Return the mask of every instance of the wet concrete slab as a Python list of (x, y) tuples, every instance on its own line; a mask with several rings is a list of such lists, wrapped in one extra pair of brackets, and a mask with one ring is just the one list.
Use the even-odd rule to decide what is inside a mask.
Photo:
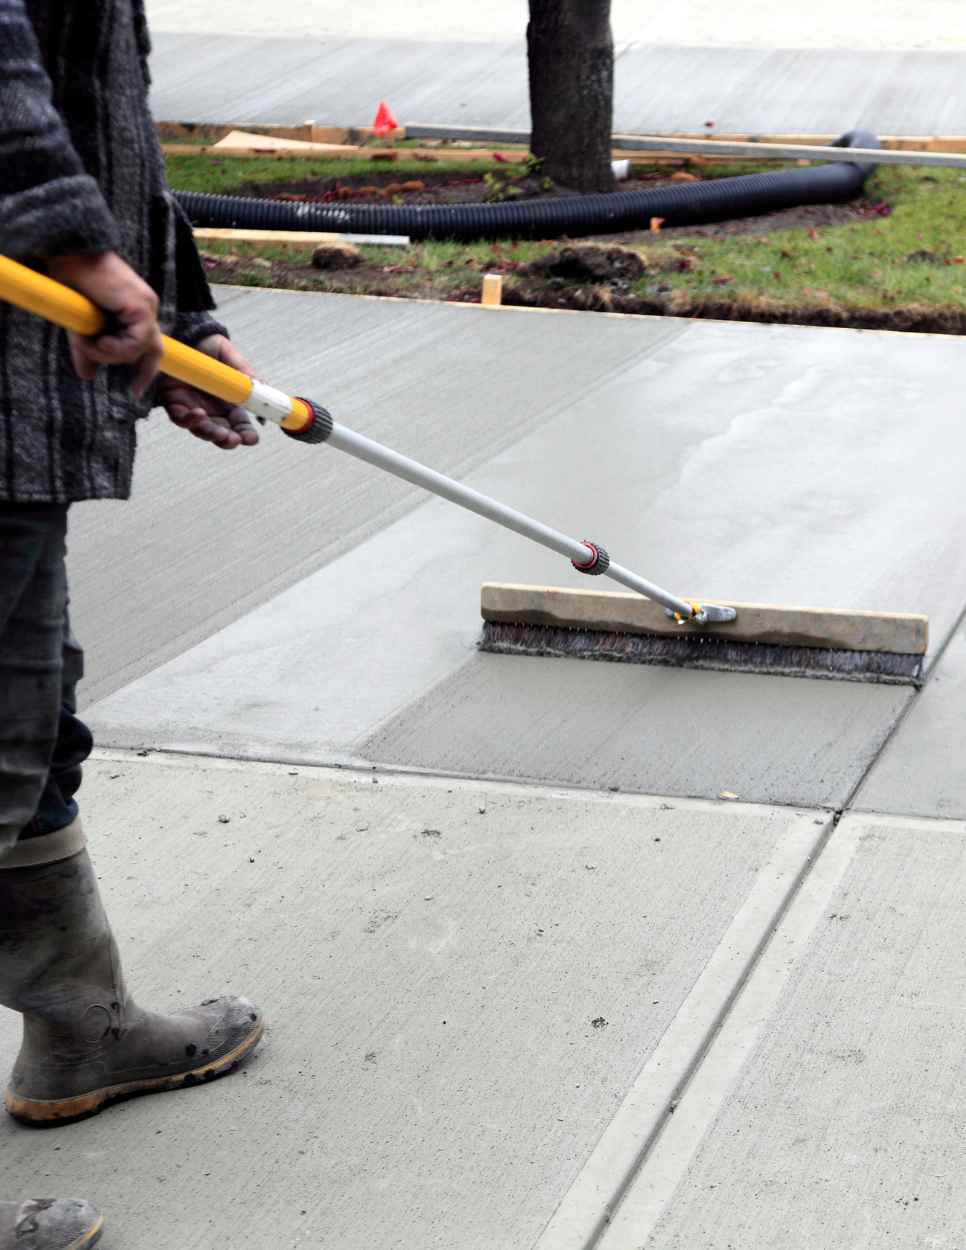
[[(846, 801), (910, 697), (906, 689), (778, 679), (477, 657), (479, 583), (492, 579), (576, 586), (566, 561), (435, 499), (384, 528), (274, 598), (89, 709), (102, 743), (325, 762), (375, 760), (407, 767), (501, 775), (709, 796), (728, 789), (750, 800), (836, 806)], [(944, 589), (966, 573), (956, 456), (922, 459), (923, 439), (953, 449), (965, 438), (956, 406), (941, 382), (958, 357), (959, 341), (790, 328), (697, 323), (655, 345), (644, 334), (638, 359), (623, 358), (593, 390), (556, 401), (557, 410), (469, 475), (471, 484), (575, 533), (603, 541), (617, 559), (683, 594), (749, 601), (928, 612), (939, 645), (959, 611)], [(582, 333), (580, 360), (602, 362), (614, 329), (625, 336), (629, 319), (505, 311), (521, 360), (530, 336), (574, 320)], [(416, 428), (426, 408), (424, 395), (397, 387), (391, 394)], [(457, 440), (463, 421), (456, 395), (445, 415)], [(178, 568), (173, 561), (166, 581), (175, 611)], [(442, 469), (453, 466), (431, 453), (429, 432), (421, 451)], [(466, 309), (437, 310), (459, 328)], [(383, 375), (373, 362), (369, 388), (379, 393)], [(366, 469), (361, 479), (377, 492), (378, 474)], [(331, 491), (337, 495), (341, 465), (334, 465)]]
[[(71, 567), (75, 624), (89, 651), (83, 698), (89, 704), (191, 647), (395, 521), (423, 501), (417, 489), (322, 448), (306, 449), (268, 428), (259, 447), (224, 453), (191, 439), (156, 413), (142, 433), (132, 502), (80, 505), (71, 512)], [(611, 318), (612, 331), (587, 351), (584, 319), (535, 317), (524, 324), (481, 309), (428, 303), (219, 288), (220, 315), (263, 379), (326, 405), (338, 419), (415, 456), (462, 476), (686, 329), (686, 322)]]
[[(154, 40), (152, 109), (158, 118), (169, 121), (299, 123), (309, 118), (345, 125), (370, 125), (379, 98), (389, 99), (400, 122), (528, 130), (530, 121), (523, 19), (518, 38), (496, 42), (456, 38), (445, 42), (432, 30), (405, 38), (351, 36), (334, 31), (321, 39), (315, 29), (299, 39), (272, 33), (249, 35), (220, 31), (217, 39), (184, 28), (157, 33)], [(718, 132), (839, 134), (858, 126), (883, 134), (960, 134), (966, 103), (963, 86), (966, 51), (869, 50), (851, 39), (821, 50), (807, 42), (754, 41), (756, 46), (714, 46), (710, 39), (658, 41), (644, 34), (637, 43), (616, 35), (614, 131), (645, 133), (703, 130), (710, 119)]]
[(496, 119), (484, 123), (512, 129), (529, 123), (522, 119), (521, 104), (526, 102), (526, 56), (524, 43), (456, 42), (450, 45), (427, 40), (249, 37), (227, 33), (214, 40), (207, 36), (163, 32), (154, 36), (152, 113), (163, 121), (299, 123), (309, 118), (341, 125), (371, 125), (379, 99), (387, 99), (401, 119), (447, 119), (455, 124), (474, 125), (477, 118)]
[[(806, 11), (791, 6), (776, 8), (765, 0), (741, 0), (725, 9), (714, 0), (688, 0), (671, 7), (659, 0), (612, 0), (610, 21), (616, 42), (777, 48), (942, 49), (966, 45), (966, 29), (954, 20), (948, 0), (923, 0), (914, 11), (901, 0), (855, 0), (846, 11), (834, 0), (815, 0)], [(526, 18), (517, 0), (482, 0), (471, 6), (455, 6), (448, 0), (423, 0), (407, 8), (391, 0), (373, 0), (361, 8), (347, 6), (339, 0), (280, 0), (269, 9), (259, 0), (211, 0), (202, 7), (189, 0), (148, 0), (147, 10), (152, 29), (223, 37), (227, 32), (252, 36), (286, 35), (297, 38), (323, 35), (341, 38), (382, 36), (386, 38), (452, 40), (488, 42), (522, 39)]]
[(483, 655), (473, 660), (378, 731), (360, 750), (363, 757), (396, 767), (425, 768), (462, 775), (490, 774), (503, 777), (618, 790), (715, 798), (723, 792), (754, 802), (842, 807), (877, 754), (911, 695), (905, 690), (775, 677), (755, 677), (553, 659)]
[(855, 805), (858, 810), (960, 819), (966, 818), (966, 752), (964, 748), (964, 729), (966, 725), (966, 633), (960, 626), (935, 669), (927, 686), (912, 708), (856, 798)]
[[(615, 1176), (628, 1169), (703, 1048), (827, 830), (819, 813), (392, 777), (266, 765), (105, 754), (91, 764), (85, 786), (85, 820), (133, 990), (140, 1001), (163, 1009), (228, 989), (247, 993), (265, 1008), (270, 1030), (258, 1054), (241, 1072), (213, 1085), (125, 1104), (52, 1135), (0, 1121), (5, 1194), (50, 1191), (86, 1194), (107, 1214), (110, 1246), (159, 1250), (230, 1245), (449, 1246), (530, 1250), (621, 1107), (625, 1117), (609, 1140)], [(9, 1061), (16, 1046), (15, 1016), (0, 1012), (0, 1052)]]
[[(961, 1178), (966, 1167), (966, 1102), (962, 1096), (964, 983), (961, 954), (966, 928), (961, 902), (966, 880), (966, 825), (955, 823), (847, 814), (828, 843), (658, 1141), (600, 1242), (601, 1250), (663, 1250), (835, 1246), (953, 1247), (962, 1243), (966, 1217)], [(541, 1250), (564, 1250), (572, 1242), (561, 1236), (541, 1244)], [(571, 1197), (563, 1206), (579, 1215), (582, 1206)]]

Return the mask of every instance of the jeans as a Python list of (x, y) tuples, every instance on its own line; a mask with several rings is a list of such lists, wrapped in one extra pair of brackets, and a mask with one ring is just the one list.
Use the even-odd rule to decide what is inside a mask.
[(75, 795), (81, 783), (81, 767), (94, 746), (90, 730), (77, 718), (75, 688), (83, 673), (83, 652), (70, 632), (65, 558), (66, 554), (67, 505), (15, 504), (0, 502), (0, 860), (16, 841), (54, 832), (69, 825), (79, 814)]

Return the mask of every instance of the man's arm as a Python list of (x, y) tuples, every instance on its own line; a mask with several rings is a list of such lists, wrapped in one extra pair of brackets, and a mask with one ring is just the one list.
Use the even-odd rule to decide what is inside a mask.
[(0, 0), (0, 241), (4, 254), (23, 261), (73, 253), (115, 250), (119, 244), (119, 230), (94, 178), (87, 174), (72, 145), (63, 120), (51, 102), (51, 85), (43, 67), (34, 31), (21, 0)]
[(72, 145), (64, 122), (52, 103), (51, 83), (43, 68), (35, 33), (21, 0), (0, 0), (0, 248), (12, 258), (29, 261), (46, 260), (50, 274), (74, 287), (114, 315), (115, 329), (95, 341), (70, 334), (71, 356), (80, 378), (92, 380), (99, 365), (126, 364), (137, 365), (131, 390), (142, 395), (156, 375), (161, 348), (156, 294), (116, 252), (121, 234), (95, 179), (88, 174)]

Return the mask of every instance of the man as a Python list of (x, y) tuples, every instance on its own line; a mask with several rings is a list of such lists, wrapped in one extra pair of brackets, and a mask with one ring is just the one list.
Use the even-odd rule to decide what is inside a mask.
[[(226, 450), (258, 442), (248, 417), (169, 379), (156, 380), (162, 330), (247, 372), (248, 367), (211, 314), (212, 301), (188, 226), (169, 191), (147, 101), (147, 34), (142, 0), (0, 0), (0, 251), (82, 291), (113, 316), (109, 332), (94, 341), (66, 335), (38, 319), (0, 303), (0, 1004), (23, 1015), (23, 1042), (6, 1095), (7, 1110), (27, 1124), (55, 1124), (93, 1113), (121, 1096), (186, 1086), (227, 1072), (255, 1047), (264, 1027), (258, 1010), (244, 999), (220, 998), (167, 1017), (142, 1010), (127, 996), (113, 937), (100, 901), (74, 797), (93, 742), (76, 714), (75, 687), (82, 671), (82, 653), (69, 631), (64, 557), (67, 508), (81, 499), (123, 499), (129, 494), (138, 419), (159, 402), (178, 425)], [(0, 1250), (79, 1250), (98, 1241), (102, 1219), (85, 1200), (24, 1199), (12, 1194), (0, 1206)]]

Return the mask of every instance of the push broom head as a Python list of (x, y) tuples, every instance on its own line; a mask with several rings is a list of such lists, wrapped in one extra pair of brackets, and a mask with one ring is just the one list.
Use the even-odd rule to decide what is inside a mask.
[(567, 657), (704, 669), (912, 685), (921, 685), (924, 658), (928, 643), (928, 617), (921, 615), (736, 604), (737, 619), (727, 624), (699, 626), (675, 623), (660, 605), (640, 595), (507, 584), (489, 583), (482, 586), (483, 650), (503, 654)]

